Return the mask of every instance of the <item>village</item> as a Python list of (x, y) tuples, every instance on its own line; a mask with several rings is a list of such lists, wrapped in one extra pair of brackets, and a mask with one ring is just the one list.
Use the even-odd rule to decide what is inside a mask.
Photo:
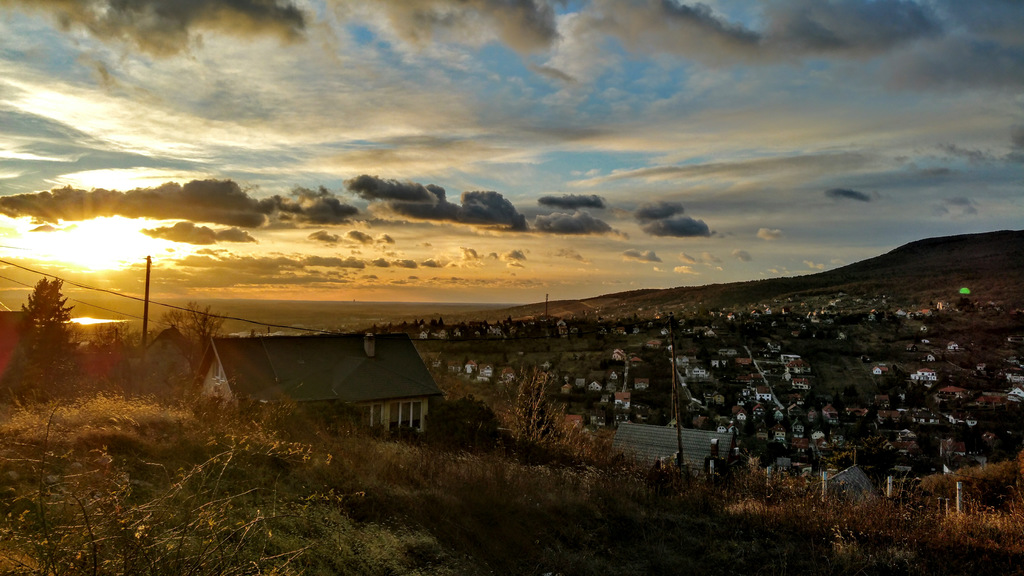
[[(1021, 337), (1012, 331), (1021, 314), (963, 300), (955, 305), (941, 301), (932, 307), (902, 307), (884, 300), (847, 299), (840, 295), (797, 303), (769, 303), (742, 310), (680, 310), (669, 315), (663, 311), (650, 311), (629, 321), (606, 321), (596, 318), (536, 318), (496, 323), (463, 323), (447, 327), (437, 321), (405, 324), (438, 383), (457, 380), (483, 398), (495, 388), (511, 385), (531, 367), (541, 371), (548, 383), (547, 396), (564, 407), (566, 422), (598, 436), (614, 435), (623, 423), (672, 426), (672, 357), (680, 393), (682, 428), (731, 435), (736, 450), (778, 470), (804, 474), (857, 461), (874, 469), (907, 475), (925, 475), (1012, 458), (1020, 448), (1022, 436), (1021, 409), (1024, 398), (1024, 370), (1020, 367)], [(875, 438), (872, 451), (862, 447), (868, 437)]]

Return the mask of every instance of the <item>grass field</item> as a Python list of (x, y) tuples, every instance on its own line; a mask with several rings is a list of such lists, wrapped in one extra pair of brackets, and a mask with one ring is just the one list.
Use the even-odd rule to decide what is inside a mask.
[(62, 403), (4, 407), (0, 422), (0, 572), (15, 574), (682, 574), (926, 574), (1015, 573), (1024, 559), (1024, 506), (1014, 488), (1020, 477), (1016, 461), (963, 474), (969, 497), (965, 514), (937, 512), (934, 499), (953, 494), (953, 479), (941, 476), (903, 485), (896, 499), (874, 498), (861, 502), (822, 498), (815, 480), (770, 476), (754, 464), (714, 483), (668, 476), (654, 477), (578, 437), (540, 446), (504, 441), (490, 447), (458, 448), (450, 437), (385, 437), (352, 427), (336, 414), (290, 406), (233, 407), (202, 404), (185, 405), (101, 395)]

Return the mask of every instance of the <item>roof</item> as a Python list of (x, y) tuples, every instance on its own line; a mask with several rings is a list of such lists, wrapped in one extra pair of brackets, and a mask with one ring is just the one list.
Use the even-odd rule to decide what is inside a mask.
[(876, 495), (876, 491), (872, 482), (865, 472), (859, 467), (854, 465), (836, 474), (835, 476), (828, 479), (829, 491), (855, 500), (861, 500), (869, 498)]
[(367, 354), (362, 334), (321, 336), (286, 336), (243, 338), (213, 338), (203, 361), (200, 373), (206, 373), (214, 360), (220, 361), (233, 393), (258, 400), (271, 400), (288, 397), (296, 401), (313, 401), (336, 400), (346, 402), (356, 402), (437, 395), (441, 393), (407, 334), (375, 335), (372, 356)]
[[(612, 449), (633, 457), (640, 462), (650, 465), (660, 458), (671, 458), (679, 451), (676, 427), (658, 426), (624, 422), (619, 426), (613, 439)], [(703, 470), (705, 458), (710, 455), (711, 440), (718, 440), (720, 458), (729, 458), (734, 442), (733, 434), (685, 428), (681, 429), (684, 461), (691, 470)]]

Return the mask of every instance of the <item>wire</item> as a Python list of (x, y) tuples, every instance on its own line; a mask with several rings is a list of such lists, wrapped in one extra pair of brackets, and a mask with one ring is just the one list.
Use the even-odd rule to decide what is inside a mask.
[[(205, 312), (171, 304), (149, 300), (149, 304), (156, 305), (218, 319), (231, 320), (267, 327), (328, 334), (335, 334), (336, 332), (319, 329), (276, 324), (239, 317), (223, 315)], [(56, 279), (62, 282), (79, 288), (101, 292), (139, 302), (147, 302), (144, 298), (138, 297), (108, 289), (92, 286), (71, 280), (49, 273), (37, 270), (6, 260), (0, 259), (0, 263), (15, 267), (39, 275)], [(99, 306), (94, 306), (104, 310), (137, 318), (137, 316), (104, 308)], [(4, 278), (23, 286), (32, 287), (27, 284), (8, 278)], [(83, 302), (82, 303), (90, 306), (94, 305)]]

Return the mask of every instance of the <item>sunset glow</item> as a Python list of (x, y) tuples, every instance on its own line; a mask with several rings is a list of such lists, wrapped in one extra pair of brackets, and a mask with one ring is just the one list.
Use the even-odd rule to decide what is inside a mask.
[(101, 277), (110, 289), (138, 292), (141, 262), (151, 255), (162, 295), (186, 297), (535, 302), (545, 298), (578, 298), (635, 289), (707, 284), (816, 273), (867, 258), (920, 238), (1017, 228), (1024, 219), (1020, 173), (1024, 157), (1023, 6), (1006, 1), (845, 0), (841, 2), (771, 2), (614, 0), (499, 2), (331, 2), (153, 2), (144, 18), (130, 3), (10, 0), (0, 8), (0, 115), (4, 128), (0, 138), (0, 253), (24, 266)]

